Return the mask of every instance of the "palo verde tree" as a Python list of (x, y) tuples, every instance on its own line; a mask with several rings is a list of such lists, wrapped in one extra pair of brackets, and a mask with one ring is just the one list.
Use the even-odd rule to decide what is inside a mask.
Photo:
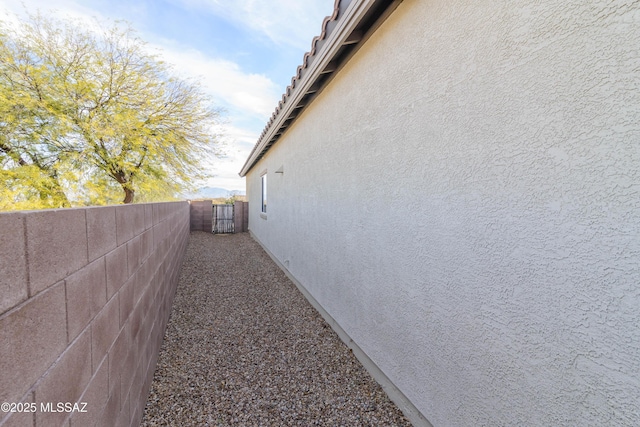
[(118, 192), (123, 203), (132, 203), (137, 194), (144, 200), (167, 198), (205, 177), (207, 164), (218, 151), (218, 137), (215, 131), (219, 116), (198, 84), (171, 76), (171, 69), (154, 55), (132, 30), (115, 25), (108, 28), (83, 27), (75, 21), (60, 21), (31, 14), (18, 28), (0, 23), (0, 195), (0, 208), (16, 208), (64, 207), (73, 204), (103, 204), (116, 201)]

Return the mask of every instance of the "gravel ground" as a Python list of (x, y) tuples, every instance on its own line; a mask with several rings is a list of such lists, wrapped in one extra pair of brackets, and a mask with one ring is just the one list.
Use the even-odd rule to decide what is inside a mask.
[(191, 236), (171, 314), (143, 418), (141, 426), (313, 426), (407, 426), (411, 425), (318, 313), (248, 233), (229, 235), (216, 235), (195, 231)]

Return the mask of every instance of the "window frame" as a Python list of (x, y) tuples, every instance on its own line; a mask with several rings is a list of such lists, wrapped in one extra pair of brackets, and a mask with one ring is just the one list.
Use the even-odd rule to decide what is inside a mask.
[(266, 217), (267, 213), (267, 171), (264, 171), (261, 175), (260, 177), (261, 181), (261, 216)]

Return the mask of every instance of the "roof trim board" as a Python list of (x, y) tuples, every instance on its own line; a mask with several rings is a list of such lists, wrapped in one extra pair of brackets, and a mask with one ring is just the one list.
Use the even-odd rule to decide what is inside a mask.
[(313, 38), (311, 50), (304, 55), (303, 62), (297, 69), (291, 84), (286, 90), (246, 161), (239, 174), (243, 178), (295, 120), (299, 115), (315, 98), (355, 52), (368, 38), (379, 25), (402, 0), (335, 0), (333, 13), (323, 20), (321, 35)]

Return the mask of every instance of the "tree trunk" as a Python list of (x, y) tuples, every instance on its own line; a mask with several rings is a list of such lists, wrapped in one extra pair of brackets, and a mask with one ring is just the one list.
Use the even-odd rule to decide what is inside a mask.
[(134, 190), (131, 189), (126, 187), (123, 187), (123, 189), (125, 193), (125, 197), (123, 201), (124, 204), (129, 204), (133, 203), (134, 197)]

